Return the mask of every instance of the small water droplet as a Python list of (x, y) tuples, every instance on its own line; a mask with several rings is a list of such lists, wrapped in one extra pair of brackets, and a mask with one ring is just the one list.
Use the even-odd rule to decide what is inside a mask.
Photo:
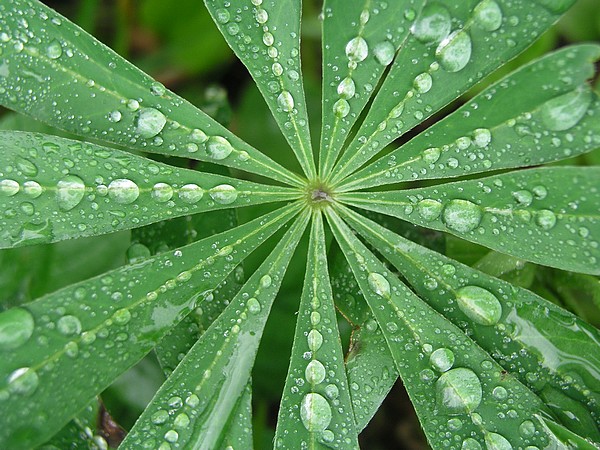
[(428, 164), (433, 164), (438, 161), (441, 155), (441, 150), (436, 147), (432, 147), (434, 148), (429, 148), (423, 151), (423, 155), (422, 157), (424, 162)]
[(513, 197), (521, 206), (528, 206), (532, 203), (533, 199), (533, 196), (531, 192), (527, 190), (520, 190), (512, 193)]
[(427, 93), (431, 89), (433, 82), (431, 75), (428, 73), (420, 73), (414, 80), (413, 84), (416, 90), (420, 93)]
[(487, 147), (490, 143), (492, 138), (490, 130), (483, 128), (478, 128), (473, 133), (473, 137), (472, 141), (477, 147), (482, 148)]
[(181, 413), (176, 416), (174, 421), (173, 424), (175, 428), (184, 429), (188, 427), (190, 423), (190, 420), (188, 415), (184, 413)]
[(81, 178), (74, 175), (68, 175), (57, 183), (56, 196), (58, 205), (61, 210), (68, 211), (76, 207), (80, 203), (84, 196), (85, 192), (85, 185)]
[[(167, 442), (173, 443), (177, 442), (179, 438), (179, 434), (174, 430), (170, 430), (165, 433), (164, 438)], [(163, 449), (158, 449), (161, 450)]]
[(475, 410), (481, 402), (482, 398), (482, 388), (480, 380), (472, 370), (465, 368), (455, 368), (443, 373), (436, 382), (436, 395), (438, 404), (448, 415), (455, 415), (469, 413)]
[(234, 203), (237, 199), (238, 195), (238, 191), (233, 186), (226, 184), (221, 184), (209, 190), (209, 194), (212, 199), (216, 202), (220, 204), (226, 205)]
[(330, 406), (326, 399), (318, 393), (308, 393), (303, 399), (300, 406), (300, 416), (303, 424), (306, 429), (311, 432), (323, 432), (330, 424), (332, 417), (332, 411)]
[(499, 29), (502, 24), (503, 15), (499, 5), (493, 0), (483, 0), (474, 8), (474, 17), (477, 23), (485, 30), (490, 32)]
[(340, 118), (344, 118), (345, 117), (349, 114), (350, 110), (350, 106), (348, 102), (344, 99), (343, 98), (336, 101), (333, 106), (333, 111), (336, 116)]
[(80, 334), (82, 328), (81, 323), (78, 318), (72, 315), (65, 315), (58, 320), (57, 324), (57, 328), (60, 333), (67, 336), (76, 334)]
[(390, 298), (391, 292), (390, 284), (386, 278), (382, 275), (378, 273), (373, 272), (369, 274), (367, 280), (370, 287), (373, 292), (382, 297)]
[(117, 310), (113, 315), (113, 320), (119, 325), (124, 325), (128, 323), (130, 321), (131, 317), (131, 313), (128, 309), (124, 308)]
[(160, 425), (166, 423), (169, 418), (169, 415), (167, 411), (163, 410), (159, 410), (152, 414), (151, 419), (152, 423), (156, 425)]
[(261, 310), (261, 306), (259, 302), (256, 298), (253, 297), (247, 300), (247, 307), (248, 311), (252, 314), (258, 314)]
[(443, 207), (442, 203), (433, 199), (424, 199), (419, 201), (417, 205), (417, 210), (419, 214), (424, 220), (429, 222), (434, 220), (438, 218), (442, 211)]
[(335, 399), (339, 397), (339, 388), (334, 384), (328, 384), (325, 388), (325, 393), (327, 397), (331, 399)]
[(344, 99), (350, 99), (354, 97), (356, 92), (356, 88), (354, 80), (350, 77), (346, 77), (338, 84), (337, 91), (338, 95)]
[(357, 62), (362, 62), (367, 58), (368, 54), (368, 47), (367, 43), (364, 38), (359, 36), (350, 40), (347, 44), (345, 50), (347, 56), (350, 61)]
[(220, 160), (224, 159), (229, 156), (233, 152), (233, 148), (227, 139), (223, 137), (219, 136), (211, 136), (208, 140), (206, 147), (209, 156), (216, 160)]
[(395, 48), (393, 44), (389, 41), (385, 41), (375, 45), (373, 49), (373, 53), (378, 63), (384, 66), (388, 66), (393, 60), (395, 55)]
[(584, 84), (575, 90), (550, 100), (543, 104), (540, 112), (543, 124), (549, 129), (553, 131), (565, 131), (575, 126), (583, 117), (588, 109), (593, 97), (592, 91), (590, 85)]
[(196, 184), (186, 184), (179, 189), (178, 195), (180, 199), (186, 203), (191, 204), (196, 203), (201, 200), (204, 195), (204, 190)]
[(224, 8), (220, 8), (215, 11), (215, 16), (217, 21), (221, 24), (225, 24), (229, 22), (230, 20), (230, 14), (228, 10)]
[(156, 183), (153, 187), (151, 194), (151, 197), (159, 203), (163, 203), (168, 201), (172, 198), (174, 191), (172, 187), (168, 184), (164, 183)]
[(0, 313), (0, 350), (10, 350), (18, 348), (27, 342), (33, 333), (34, 327), (34, 319), (30, 312), (22, 308), (13, 308)]
[(270, 275), (264, 275), (260, 280), (260, 284), (261, 288), (269, 288), (272, 284), (272, 279)]
[(440, 372), (445, 372), (451, 369), (454, 364), (455, 360), (454, 353), (450, 349), (446, 348), (439, 348), (433, 352), (430, 356), (430, 363), (434, 369)]
[(555, 213), (550, 210), (541, 210), (536, 213), (535, 220), (536, 224), (545, 230), (549, 230), (553, 228), (556, 224), (557, 220)]
[(58, 40), (54, 40), (52, 41), (51, 41), (46, 50), (46, 56), (51, 59), (59, 59), (63, 52), (62, 47), (59, 41)]
[(321, 333), (317, 330), (313, 329), (308, 333), (307, 339), (308, 345), (310, 350), (314, 352), (318, 351), (321, 347), (323, 343), (323, 337)]
[(139, 262), (151, 256), (151, 252), (148, 247), (140, 243), (133, 243), (128, 249), (126, 253), (127, 255), (128, 262), (132, 264)]
[(473, 203), (467, 200), (455, 199), (449, 202), (444, 209), (443, 214), (443, 219), (446, 226), (450, 229), (458, 232), (465, 233), (469, 232), (478, 227), (482, 219), (482, 212), (480, 207)]
[(536, 430), (535, 425), (532, 421), (528, 420), (524, 420), (520, 425), (519, 428), (519, 432), (523, 437), (527, 438), (531, 437), (535, 434)]
[(33, 368), (23, 367), (12, 372), (7, 379), (9, 391), (13, 393), (27, 396), (33, 394), (37, 388), (39, 383), (39, 376)]
[(326, 370), (324, 366), (320, 361), (316, 360), (312, 360), (307, 366), (305, 370), (305, 377), (308, 382), (314, 385), (319, 384), (324, 381), (326, 374)]
[(443, 6), (437, 3), (433, 3), (426, 6), (417, 20), (411, 28), (412, 34), (420, 41), (426, 43), (442, 41), (451, 32), (451, 16), (449, 11)]
[(162, 131), (166, 123), (166, 118), (162, 112), (154, 108), (141, 108), (136, 115), (135, 124), (137, 134), (146, 139), (155, 137), (157, 135)]
[(268, 16), (269, 18), (267, 11), (261, 8), (258, 8), (256, 11), (256, 19), (259, 24), (265, 24), (268, 20)]
[(492, 390), (492, 394), (494, 398), (501, 401), (506, 400), (508, 397), (508, 392), (505, 388), (501, 386), (497, 386)]
[(108, 118), (111, 122), (116, 123), (120, 122), (122, 118), (122, 114), (120, 111), (116, 110), (114, 111), (113, 111), (108, 114)]
[(476, 286), (465, 286), (456, 291), (458, 306), (465, 315), (478, 324), (489, 326), (496, 324), (500, 320), (502, 313), (502, 307), (499, 301), (495, 295), (486, 289)]
[(108, 187), (108, 194), (111, 199), (118, 203), (123, 204), (129, 204), (134, 202), (138, 198), (140, 193), (139, 188), (136, 183), (128, 179), (116, 179), (111, 182)]
[(442, 68), (449, 72), (457, 72), (463, 69), (468, 63), (471, 57), (472, 49), (472, 41), (467, 31), (463, 30), (459, 30), (450, 35), (442, 41), (436, 50), (436, 55)]
[(152, 95), (158, 96), (162, 96), (166, 93), (166, 89), (165, 86), (158, 82), (153, 82), (151, 85), (150, 90)]
[(537, 200), (542, 200), (547, 197), (548, 191), (545, 186), (543, 186), (539, 185), (532, 188), (532, 191)]
[(8, 197), (16, 195), (20, 189), (19, 183), (13, 180), (9, 179), (5, 179), (0, 181), (0, 195)]
[(293, 111), (294, 107), (294, 99), (291, 93), (287, 91), (282, 91), (279, 95), (277, 99), (278, 104), (281, 109), (285, 112), (289, 112)]

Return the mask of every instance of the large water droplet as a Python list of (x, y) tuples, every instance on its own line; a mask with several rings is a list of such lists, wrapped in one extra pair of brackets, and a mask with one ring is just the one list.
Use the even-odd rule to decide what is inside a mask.
[(433, 199), (424, 199), (419, 201), (417, 205), (417, 210), (420, 216), (426, 221), (432, 221), (438, 218), (442, 211), (443, 207), (442, 203)]
[(350, 40), (347, 44), (345, 49), (347, 57), (350, 61), (357, 62), (362, 62), (367, 58), (368, 54), (368, 47), (367, 43), (364, 38), (359, 36)]
[(34, 329), (34, 320), (31, 314), (27, 310), (20, 308), (13, 308), (1, 313), (0, 314), (0, 350), (11, 350), (19, 347), (28, 341), (32, 334)]
[(428, 164), (433, 164), (438, 161), (441, 155), (441, 151), (440, 149), (436, 147), (432, 147), (427, 149), (423, 151), (423, 155), (422, 157), (424, 162)]
[(279, 95), (277, 99), (278, 104), (281, 109), (285, 112), (289, 112), (293, 111), (295, 102), (293, 97), (291, 93), (287, 91), (282, 91)]
[(549, 230), (553, 228), (556, 224), (557, 220), (555, 213), (550, 210), (541, 210), (536, 213), (535, 220), (536, 224), (545, 230)]
[(172, 187), (168, 184), (164, 183), (156, 183), (153, 187), (151, 194), (152, 198), (158, 202), (163, 203), (168, 201), (172, 198), (174, 191)]
[(139, 196), (140, 191), (136, 183), (130, 180), (126, 179), (116, 179), (111, 182), (108, 187), (108, 193), (110, 198), (116, 202), (122, 204), (129, 204), (134, 202)]
[(509, 441), (506, 438), (499, 434), (491, 432), (485, 433), (485, 440), (486, 446), (488, 450), (512, 450), (513, 448)]
[(573, 91), (550, 100), (543, 104), (540, 112), (543, 124), (549, 129), (555, 131), (564, 131), (569, 129), (576, 125), (583, 117), (588, 109), (593, 97), (591, 87), (585, 84)]
[(349, 99), (354, 97), (356, 90), (355, 84), (354, 80), (350, 77), (345, 77), (339, 84), (337, 88), (338, 95), (344, 99)]
[(332, 411), (330, 405), (324, 397), (317, 393), (308, 393), (303, 399), (300, 406), (300, 414), (303, 425), (309, 432), (323, 432), (330, 424), (332, 417)]
[(180, 199), (186, 203), (192, 204), (196, 203), (201, 200), (204, 194), (204, 190), (196, 184), (186, 184), (180, 188), (178, 194)]
[(51, 59), (59, 59), (63, 52), (62, 47), (59, 41), (55, 40), (52, 40), (46, 49), (46, 56)]
[(443, 218), (444, 222), (449, 229), (462, 233), (466, 233), (471, 231), (478, 227), (482, 219), (482, 212), (480, 207), (473, 203), (467, 200), (455, 199), (448, 203), (443, 212)]
[(18, 193), (20, 188), (19, 183), (14, 180), (9, 179), (5, 179), (0, 181), (0, 195), (9, 197), (14, 195)]
[(313, 329), (308, 333), (307, 339), (308, 345), (310, 350), (314, 352), (320, 349), (323, 343), (323, 337), (321, 333), (317, 330)]
[(430, 362), (431, 366), (440, 372), (445, 372), (451, 369), (454, 364), (455, 360), (454, 353), (450, 349), (446, 348), (439, 348), (433, 352), (430, 356)]
[(436, 393), (438, 405), (448, 414), (453, 415), (469, 413), (475, 410), (481, 402), (482, 398), (482, 388), (480, 380), (472, 370), (465, 368), (456, 368), (442, 374), (436, 383)]
[(256, 298), (253, 297), (247, 300), (247, 307), (248, 311), (252, 314), (258, 314), (261, 310), (261, 306), (259, 302)]
[(390, 64), (393, 60), (395, 55), (395, 48), (393, 44), (387, 40), (376, 45), (373, 49), (373, 53), (376, 59), (381, 65), (386, 66)]
[(487, 147), (490, 143), (492, 138), (490, 130), (485, 128), (478, 128), (473, 133), (473, 137), (472, 141), (477, 147), (482, 148)]
[(433, 80), (430, 74), (425, 72), (418, 75), (414, 80), (413, 84), (416, 90), (420, 93), (426, 93), (432, 88)]
[(448, 72), (457, 72), (463, 69), (468, 63), (471, 57), (472, 49), (472, 41), (467, 31), (460, 30), (453, 33), (441, 42), (435, 52), (441, 66)]
[(316, 360), (312, 360), (307, 366), (305, 372), (305, 377), (308, 382), (314, 385), (319, 384), (324, 381), (326, 374), (326, 370), (324, 366), (320, 361)]
[(482, 446), (475, 439), (471, 438), (468, 438), (463, 441), (462, 447), (461, 445), (461, 450), (482, 450)]
[(382, 297), (386, 297), (386, 298), (390, 297), (391, 291), (390, 284), (386, 278), (382, 275), (378, 273), (373, 272), (369, 274), (367, 279), (369, 285), (373, 292)]
[(426, 6), (417, 20), (412, 26), (411, 31), (418, 40), (425, 43), (442, 41), (450, 33), (451, 27), (451, 16), (448, 10), (443, 6), (437, 3), (433, 3)]
[(493, 0), (483, 0), (474, 8), (474, 18), (481, 28), (487, 31), (496, 31), (502, 24), (503, 14), (497, 2)]
[(72, 315), (65, 315), (58, 320), (57, 324), (57, 328), (60, 333), (67, 336), (76, 334), (80, 334), (82, 328), (80, 320), (76, 317)]
[(68, 211), (76, 207), (80, 203), (84, 196), (85, 192), (85, 185), (81, 178), (74, 175), (68, 175), (57, 183), (56, 197), (59, 208), (65, 211)]
[(221, 184), (209, 190), (209, 194), (212, 199), (217, 203), (227, 205), (233, 203), (237, 200), (238, 192), (235, 187), (227, 184)]
[(10, 392), (27, 396), (33, 394), (37, 388), (39, 383), (39, 377), (33, 368), (23, 367), (12, 372), (7, 379), (8, 383), (8, 388)]
[(166, 124), (166, 118), (163, 113), (154, 108), (141, 108), (138, 112), (135, 120), (136, 132), (143, 138), (151, 138), (159, 134)]
[[(23, 190), (26, 195), (32, 198), (36, 198), (40, 196), (42, 194), (43, 190), (43, 189), (40, 184), (34, 181), (26, 181), (23, 185)], [(1, 192), (1, 187), (0, 190)]]
[(486, 289), (476, 286), (465, 286), (456, 291), (458, 306), (465, 315), (478, 324), (489, 326), (496, 324), (500, 320), (502, 313), (502, 307), (496, 296)]
[(206, 147), (207, 152), (210, 157), (216, 160), (220, 160), (224, 159), (229, 156), (233, 152), (233, 148), (227, 139), (223, 137), (219, 136), (211, 136), (208, 140)]
[(336, 117), (343, 118), (345, 117), (349, 114), (350, 110), (350, 106), (346, 99), (342, 99), (344, 98), (337, 100), (333, 106), (333, 111)]

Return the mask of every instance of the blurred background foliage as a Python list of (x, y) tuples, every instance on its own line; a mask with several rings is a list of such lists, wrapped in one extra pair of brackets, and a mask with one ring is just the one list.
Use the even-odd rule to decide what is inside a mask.
[[(200, 0), (66, 0), (44, 1), (173, 90), (230, 128), (242, 138), (275, 160), (293, 169), (299, 167), (247, 72), (225, 43)], [(0, 251), (0, 311), (28, 301), (72, 283), (89, 278), (126, 263), (135, 242), (130, 231), (110, 235), (39, 246)], [(386, 219), (386, 225), (410, 238), (488, 273), (529, 289), (574, 312), (596, 326), (600, 325), (600, 283), (599, 278), (540, 267), (455, 238)], [(304, 270), (306, 239), (297, 252), (270, 318), (255, 368), (253, 386), (255, 449), (271, 448), (278, 405), (287, 370)], [(96, 408), (86, 411), (89, 421), (115, 445), (119, 440), (118, 425), (128, 430), (165, 378), (152, 353), (119, 379), (103, 394), (102, 399), (111, 417)], [(490, 76), (462, 98), (447, 107), (444, 112), (455, 109), (492, 82), (518, 67), (553, 49), (581, 41), (600, 41), (600, 9), (598, 0), (579, 0), (568, 14), (524, 53)], [(391, 449), (428, 449), (402, 383), (397, 383), (368, 428), (361, 435), (361, 447), (368, 450)], [(320, 130), (320, 0), (304, 0), (303, 47), (304, 78), (315, 144)], [(7, 111), (1, 111), (0, 128), (36, 131), (64, 135), (59, 131)], [(600, 149), (589, 154), (557, 164), (600, 165)], [(265, 205), (238, 210), (237, 221), (242, 223), (270, 209)], [(244, 265), (249, 274), (266, 257), (267, 248), (258, 250)], [(346, 350), (352, 328), (340, 315), (340, 326)], [(168, 163), (207, 169), (204, 165), (171, 158)], [(65, 448), (87, 448), (85, 442), (73, 443), (58, 436)], [(400, 140), (405, 142), (419, 129)], [(598, 76), (594, 85), (600, 91)]]

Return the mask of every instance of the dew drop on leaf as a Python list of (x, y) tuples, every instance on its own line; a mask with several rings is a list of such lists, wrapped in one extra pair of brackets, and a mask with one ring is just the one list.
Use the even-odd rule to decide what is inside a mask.
[[(35, 198), (39, 197), (42, 193), (43, 189), (40, 185), (40, 184), (34, 181), (26, 181), (23, 185), (23, 190), (25, 194), (26, 195), (31, 198)], [(0, 186), (0, 190), (1, 192), (1, 188)]]
[(473, 136), (472, 142), (479, 148), (483, 148), (487, 147), (490, 143), (492, 139), (491, 133), (489, 129), (483, 128), (479, 128), (474, 131)]
[(338, 95), (344, 99), (350, 99), (355, 96), (356, 88), (354, 80), (350, 77), (346, 77), (338, 84), (337, 91)]
[(80, 320), (76, 317), (72, 315), (65, 315), (58, 320), (57, 324), (57, 328), (60, 333), (64, 335), (68, 336), (80, 333), (82, 328)]
[(474, 8), (474, 17), (479, 26), (485, 30), (490, 32), (499, 29), (502, 24), (503, 14), (497, 2), (493, 0), (483, 0)]
[(76, 207), (80, 203), (84, 196), (85, 192), (85, 185), (81, 178), (74, 175), (69, 175), (57, 182), (56, 197), (58, 205), (61, 210), (68, 211)]
[(37, 388), (39, 383), (39, 377), (34, 369), (27, 367), (22, 367), (12, 372), (7, 379), (8, 383), (8, 390), (13, 393), (27, 396), (33, 394)]
[(308, 382), (314, 385), (319, 384), (325, 379), (326, 374), (326, 370), (324, 366), (320, 361), (316, 360), (310, 361), (305, 370), (305, 377)]
[(151, 192), (151, 196), (156, 202), (163, 203), (169, 201), (173, 196), (174, 191), (172, 187), (168, 184), (164, 183), (156, 183), (153, 187)]
[(216, 160), (220, 160), (224, 159), (229, 156), (233, 152), (233, 148), (227, 139), (223, 137), (219, 136), (213, 136), (208, 139), (206, 146), (207, 152), (210, 157)]
[(141, 108), (136, 115), (135, 124), (137, 134), (146, 139), (151, 138), (159, 134), (163, 129), (166, 123), (166, 118), (163, 113), (154, 108)]
[(423, 161), (428, 164), (433, 164), (438, 161), (441, 155), (441, 151), (440, 149), (436, 147), (432, 147), (427, 149), (423, 151)]
[(432, 221), (438, 218), (442, 211), (443, 207), (442, 203), (433, 199), (424, 199), (419, 201), (417, 205), (417, 211), (420, 216), (426, 221)]
[(63, 52), (62, 47), (59, 41), (55, 40), (54, 40), (52, 41), (51, 41), (46, 49), (46, 56), (51, 59), (59, 59)]
[(9, 179), (5, 179), (0, 181), (0, 195), (8, 197), (16, 195), (20, 189), (19, 183), (14, 180)]
[(247, 307), (248, 311), (252, 314), (258, 314), (261, 310), (261, 306), (259, 302), (256, 298), (253, 297), (247, 300)]
[(373, 272), (369, 274), (367, 279), (370, 287), (376, 294), (380, 296), (385, 298), (390, 297), (391, 291), (390, 284), (386, 278), (382, 275), (378, 273)]
[(291, 93), (287, 91), (282, 91), (279, 95), (277, 99), (278, 104), (281, 109), (285, 112), (289, 112), (293, 111), (295, 102), (293, 97)]
[(442, 41), (451, 32), (451, 16), (448, 10), (443, 6), (437, 3), (431, 3), (424, 8), (420, 16), (414, 24), (411, 29), (412, 34), (420, 41), (426, 43)]
[(555, 213), (549, 210), (541, 210), (537, 212), (535, 219), (536, 224), (541, 228), (545, 230), (549, 230), (553, 228), (556, 224), (557, 220)]
[(1, 313), (0, 314), (0, 350), (10, 350), (18, 348), (27, 342), (33, 333), (34, 327), (34, 320), (32, 315), (26, 310), (22, 308), (13, 308)]
[(387, 66), (393, 61), (395, 53), (395, 48), (393, 44), (389, 41), (385, 41), (375, 45), (373, 49), (373, 53), (378, 63), (384, 66)]
[(204, 190), (196, 184), (186, 184), (179, 189), (178, 195), (180, 199), (186, 203), (191, 204), (196, 203), (201, 200), (204, 195)]
[(478, 227), (482, 219), (482, 212), (480, 207), (473, 203), (467, 200), (455, 199), (449, 202), (444, 209), (443, 214), (443, 219), (446, 226), (452, 230), (463, 233), (469, 232)]
[(138, 198), (140, 193), (139, 188), (136, 183), (128, 179), (116, 179), (111, 182), (108, 187), (108, 193), (110, 198), (116, 202), (122, 204), (130, 204), (134, 202)]
[(350, 110), (350, 106), (346, 99), (342, 99), (344, 98), (337, 100), (333, 106), (333, 111), (336, 116), (340, 118), (344, 118), (345, 117), (349, 114)]
[(590, 86), (586, 84), (577, 89), (550, 100), (543, 104), (541, 108), (541, 116), (543, 124), (549, 129), (553, 131), (565, 131), (575, 126), (583, 117), (587, 111), (592, 100), (593, 96)]
[(481, 444), (474, 439), (472, 438), (468, 438), (463, 441), (462, 445), (461, 450), (482, 450), (482, 448)]
[(309, 349), (314, 352), (320, 349), (323, 343), (323, 337), (321, 333), (317, 330), (313, 329), (308, 333), (307, 340)]
[(433, 82), (431, 75), (428, 73), (423, 73), (418, 75), (415, 79), (413, 84), (418, 93), (427, 93), (431, 89)]
[(457, 72), (463, 69), (468, 63), (471, 57), (472, 49), (472, 41), (467, 31), (460, 30), (453, 33), (442, 41), (436, 50), (436, 55), (442, 68), (449, 72)]
[(323, 432), (330, 424), (332, 417), (332, 411), (328, 402), (324, 397), (317, 393), (308, 393), (303, 399), (300, 406), (300, 416), (303, 424), (306, 429), (311, 432)]
[(509, 441), (504, 437), (497, 433), (489, 432), (485, 434), (485, 440), (486, 446), (488, 450), (512, 450), (513, 448)]
[(364, 38), (359, 36), (350, 40), (347, 44), (345, 49), (346, 55), (350, 61), (355, 62), (362, 62), (367, 58), (368, 54), (368, 45)]
[(478, 324), (489, 326), (496, 324), (500, 320), (502, 313), (502, 307), (499, 301), (495, 295), (486, 289), (476, 286), (466, 286), (456, 290), (456, 295), (459, 308), (465, 315)]
[(473, 411), (480, 405), (482, 398), (482, 388), (480, 380), (472, 370), (465, 368), (454, 368), (442, 374), (436, 383), (436, 396), (438, 404), (443, 411), (450, 415), (465, 414)]
[(439, 348), (433, 352), (430, 356), (430, 363), (433, 368), (440, 372), (445, 372), (451, 369), (454, 364), (455, 360), (454, 353), (450, 349), (446, 348)]
[(234, 203), (237, 199), (238, 195), (238, 191), (233, 186), (226, 184), (221, 184), (209, 190), (209, 194), (212, 199), (216, 202), (220, 204), (226, 205)]

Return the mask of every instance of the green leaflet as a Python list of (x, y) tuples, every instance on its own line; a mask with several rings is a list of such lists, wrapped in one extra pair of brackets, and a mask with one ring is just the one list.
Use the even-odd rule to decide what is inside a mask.
[(323, 220), (320, 211), (315, 211), (313, 215), (304, 286), (301, 298), (292, 351), (291, 359), (278, 417), (274, 448), (291, 450), (300, 448), (317, 449), (333, 448), (338, 449), (358, 448), (358, 443), (348, 386), (329, 276)]
[(69, 132), (86, 137), (114, 143), (143, 151), (208, 161), (262, 175), (287, 184), (298, 185), (301, 179), (254, 149), (194, 106), (169, 91), (74, 24), (36, 0), (6, 0), (0, 7), (0, 28), (4, 37), (0, 40), (2, 56), (0, 83), (0, 103), (7, 107)]
[(300, 43), (301, 1), (257, 0), (204, 0), (206, 5), (225, 39), (241, 61), (246, 65), (268, 105), (283, 134), (289, 143), (308, 178), (314, 178), (316, 173), (311, 143), (306, 104), (300, 65)]
[(400, 191), (344, 194), (338, 196), (340, 201), (366, 209), (376, 211), (434, 229), (446, 231), (468, 240), (523, 259), (558, 268), (593, 274), (600, 274), (600, 214), (600, 199), (598, 181), (600, 177), (600, 167), (553, 167), (518, 171), (481, 179), (450, 183), (432, 187)]
[(600, 332), (580, 319), (529, 291), (485, 274), (407, 240), (345, 208), (343, 214), (350, 224), (376, 248), (386, 248), (384, 255), (402, 274), (420, 296), (445, 317), (463, 330), (515, 377), (539, 395), (564, 425), (583, 436), (598, 440), (600, 433), (597, 428), (600, 421)]
[(323, 68), (322, 130), (320, 152), (320, 176), (327, 178), (351, 129), (373, 93), (386, 68), (393, 62), (397, 49), (403, 45), (408, 35), (412, 23), (424, 4), (424, 0), (397, 0), (393, 1), (371, 0), (348, 1), (344, 0), (326, 0), (323, 9)]
[(297, 198), (301, 195), (289, 189), (252, 183), (218, 175), (177, 168), (117, 150), (46, 135), (10, 131), (0, 133), (0, 151), (2, 163), (0, 174), (0, 209), (5, 212), (0, 222), (0, 248), (52, 242), (78, 237), (102, 234), (136, 227), (163, 219), (217, 209)]
[(19, 308), (14, 308), (1, 314), (0, 365), (0, 414), (4, 419), (0, 434), (0, 446), (8, 448), (27, 448), (45, 441), (121, 373), (138, 361), (176, 324), (203, 299), (201, 294), (217, 287), (242, 260), (297, 213), (299, 205), (290, 205), (229, 231), (165, 254), (109, 272), (102, 276), (70, 286)]
[(308, 222), (309, 215), (305, 212), (297, 219), (276, 248), (242, 288), (226, 309), (202, 336), (163, 385), (120, 447), (122, 449), (137, 449), (146, 446), (157, 448), (163, 443), (197, 449), (210, 450), (216, 448), (223, 438), (222, 434), (228, 423), (235, 408), (247, 385), (264, 326), (290, 260)]
[[(530, 444), (543, 449), (550, 441), (540, 421), (533, 415), (549, 413), (540, 399), (512, 376), (508, 376), (498, 364), (460, 330), (416, 296), (367, 249), (333, 211), (328, 211), (327, 217), (338, 243), (344, 252), (365, 297), (385, 337), (403, 381), (410, 396), (432, 448), (480, 448), (485, 444), (489, 448), (524, 448)], [(506, 395), (501, 402), (497, 397), (499, 391)]]
[(575, 156), (592, 150), (600, 146), (600, 99), (585, 81), (594, 75), (594, 61), (600, 58), (600, 47), (596, 45), (580, 45), (559, 50), (523, 67), (485, 90), (468, 103), (409, 142), (345, 180), (339, 191), (354, 190), (374, 186), (421, 179), (455, 177), (475, 173), (514, 167), (531, 166)]
[(389, 74), (382, 85), (365, 120), (334, 171), (333, 182), (339, 182), (360, 167), (396, 138), (405, 133), (462, 94), (489, 73), (518, 54), (530, 44), (532, 35), (538, 36), (552, 25), (575, 0), (524, 1), (500, 0), (438, 0), (427, 4), (411, 28), (411, 37), (399, 51)]
[(252, 415), (252, 392), (251, 383), (249, 382), (246, 387), (241, 396), (236, 407), (232, 413), (228, 424), (224, 431), (225, 436), (221, 443), (220, 450), (243, 449), (249, 449), (253, 448)]

